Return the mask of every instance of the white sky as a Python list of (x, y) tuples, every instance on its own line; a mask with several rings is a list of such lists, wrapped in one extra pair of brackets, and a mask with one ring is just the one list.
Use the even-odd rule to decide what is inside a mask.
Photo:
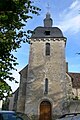
[[(44, 19), (47, 12), (47, 7), (46, 9), (48, 2), (50, 6), (50, 8), (51, 18), (52, 18), (54, 22), (53, 26), (57, 26), (58, 27), (62, 30), (64, 35), (67, 39), (66, 50), (66, 60), (68, 63), (69, 71), (72, 72), (80, 72), (80, 56), (75, 53), (80, 52), (80, 13), (80, 0), (34, 0), (34, 4), (41, 8), (41, 11), (39, 16), (34, 15), (32, 20), (29, 20), (25, 28), (26, 30), (29, 29), (33, 30), (37, 27), (39, 26), (43, 26), (43, 19)], [(19, 49), (15, 55), (18, 59), (19, 65), (17, 67), (18, 71), (16, 72), (13, 71), (13, 75), (19, 82), (19, 76), (18, 72), (28, 64), (29, 50), (29, 46), (26, 42), (26, 44), (22, 44), (22, 48)], [(9, 83), (12, 87), (12, 88), (14, 92), (17, 88), (19, 84), (12, 82), (13, 83)]]

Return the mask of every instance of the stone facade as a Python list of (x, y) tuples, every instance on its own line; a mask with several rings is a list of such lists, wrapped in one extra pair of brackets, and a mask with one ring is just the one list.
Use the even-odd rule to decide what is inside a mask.
[[(29, 64), (21, 71), (20, 72), (21, 79), (20, 82), (18, 99), (17, 106), (17, 111), (20, 112), (24, 113), (31, 117), (32, 115), (37, 116), (37, 120), (38, 119), (42, 112), (40, 107), (42, 102), (46, 102), (47, 101), (50, 103), (51, 107), (51, 116), (56, 116), (60, 115), (64, 113), (68, 113), (69, 111), (69, 107), (70, 101), (72, 98), (72, 81), (71, 77), (68, 73), (68, 68), (66, 64), (65, 55), (66, 38), (64, 37), (62, 32), (59, 28), (55, 27), (52, 27), (52, 20), (49, 13), (47, 13), (44, 22), (44, 27), (37, 27), (34, 31), (30, 40), (30, 49)], [(50, 54), (48, 55), (46, 55), (46, 46), (47, 42), (50, 46)], [(47, 92), (45, 90), (46, 85), (45, 80), (48, 79)], [(66, 70), (67, 67), (67, 72)]]
[[(53, 113), (56, 112), (58, 112), (60, 114), (59, 112), (61, 112), (63, 101), (64, 103), (64, 99), (66, 99), (66, 71), (65, 54), (64, 55), (65, 47), (65, 41), (63, 40), (58, 40), (54, 41), (54, 39), (49, 41), (47, 40), (45, 40), (45, 41), (41, 39), (41, 41), (37, 40), (36, 39), (35, 43), (33, 39), (30, 50), (30, 56), (28, 70), (27, 86), (26, 90), (26, 94), (25, 113), (30, 114), (38, 114), (38, 109), (41, 101), (45, 99), (49, 100), (53, 105)], [(50, 56), (45, 56), (45, 46), (46, 42), (50, 43), (51, 47), (51, 52)], [(48, 78), (48, 94), (46, 95), (44, 90), (45, 84), (45, 79)]]
[(27, 78), (27, 74), (28, 66), (24, 67), (26, 68), (22, 68), (24, 69), (19, 72), (20, 74), (20, 83), (18, 96), (17, 109), (18, 112), (24, 113), (25, 111), (25, 106), (26, 92)]

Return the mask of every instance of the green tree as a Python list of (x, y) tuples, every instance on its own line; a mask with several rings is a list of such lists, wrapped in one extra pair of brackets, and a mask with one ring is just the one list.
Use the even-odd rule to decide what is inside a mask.
[[(32, 19), (32, 14), (40, 15), (39, 14), (40, 9), (37, 7), (33, 5), (35, 4), (30, 1), (32, 0), (0, 0), (0, 99), (2, 99), (10, 93), (11, 89), (10, 86), (5, 82), (8, 80), (12, 81), (13, 79), (16, 83), (17, 82), (14, 78), (14, 77), (11, 76), (12, 74), (11, 70), (16, 70), (16, 66), (18, 63), (16, 61), (17, 58), (12, 54), (12, 51), (16, 51), (18, 50), (16, 49), (21, 47), (21, 42), (26, 42), (30, 43), (29, 42), (28, 40), (30, 31), (28, 29), (27, 33), (24, 29), (24, 27), (29, 19)], [(7, 95), (5, 95), (5, 93), (6, 91)]]

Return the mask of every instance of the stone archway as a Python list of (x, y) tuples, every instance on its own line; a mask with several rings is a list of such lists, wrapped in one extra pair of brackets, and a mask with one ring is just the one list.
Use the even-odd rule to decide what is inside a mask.
[(48, 101), (42, 101), (40, 105), (40, 116), (39, 120), (51, 120), (52, 115), (51, 114), (52, 110), (51, 109), (51, 103)]

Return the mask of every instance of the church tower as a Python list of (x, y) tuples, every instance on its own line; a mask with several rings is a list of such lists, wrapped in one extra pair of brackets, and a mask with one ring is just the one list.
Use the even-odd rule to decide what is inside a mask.
[[(37, 120), (51, 120), (55, 115), (59, 115), (63, 114), (64, 110), (64, 104), (67, 100), (67, 93), (66, 70), (65, 51), (66, 39), (63, 35), (62, 31), (57, 27), (52, 27), (53, 21), (50, 16), (50, 13), (48, 13), (47, 12), (46, 17), (44, 20), (44, 27), (42, 27), (40, 26), (35, 29), (34, 30), (30, 40), (30, 51), (29, 62), (27, 72), (27, 77), (25, 80), (26, 87), (25, 100), (23, 100), (25, 104), (24, 105), (24, 112), (29, 116), (36, 116)], [(22, 100), (24, 98), (22, 97), (18, 100)], [(20, 103), (17, 105), (21, 105), (23, 103), (18, 102)], [(19, 110), (20, 110), (19, 106), (18, 109)], [(20, 93), (21, 95), (21, 92)]]
[(25, 109), (25, 113), (39, 116), (40, 120), (44, 120), (43, 119), (44, 116), (41, 114), (47, 114), (49, 115), (45, 116), (45, 120), (46, 120), (46, 117), (51, 117), (54, 112), (54, 114), (59, 113), (61, 113), (63, 108), (62, 109), (62, 105), (64, 101), (66, 98), (66, 70), (65, 53), (65, 49), (66, 39), (63, 35), (62, 31), (57, 27), (52, 27), (53, 20), (50, 18), (50, 14), (48, 13), (47, 12), (46, 17), (44, 20), (44, 27), (38, 27), (35, 29), (31, 38), (30, 53), (28, 69), (28, 74), (26, 92), (26, 96)]

